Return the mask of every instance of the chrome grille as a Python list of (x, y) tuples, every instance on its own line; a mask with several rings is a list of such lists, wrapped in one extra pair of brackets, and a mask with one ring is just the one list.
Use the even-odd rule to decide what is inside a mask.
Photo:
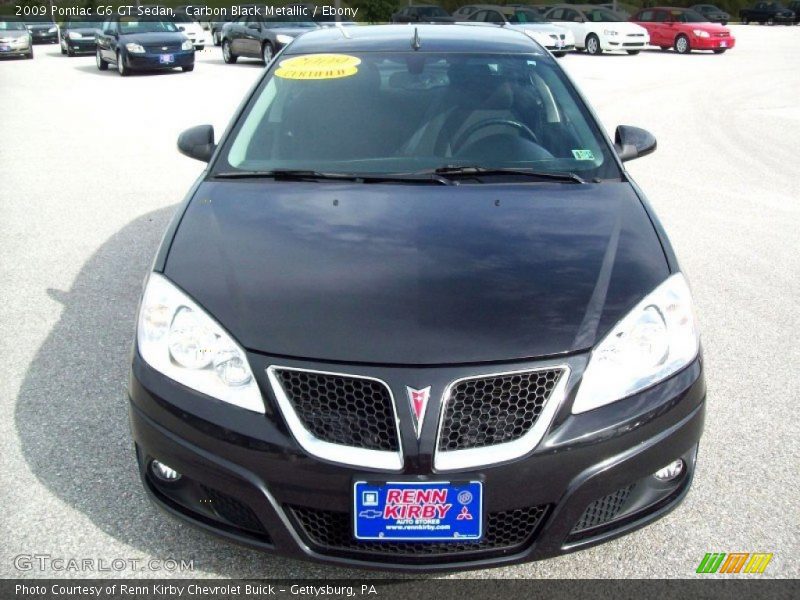
[(273, 370), (285, 395), (305, 429), (318, 439), (333, 444), (355, 448), (392, 452), (399, 452), (400, 446), (392, 396), (387, 386), (378, 380), (353, 376), (293, 369), (277, 368)]
[(438, 451), (445, 452), (488, 447), (521, 439), (534, 427), (546, 404), (563, 374), (563, 368), (552, 368), (543, 370), (476, 377), (459, 381), (452, 385), (444, 401), (444, 409), (438, 441)]

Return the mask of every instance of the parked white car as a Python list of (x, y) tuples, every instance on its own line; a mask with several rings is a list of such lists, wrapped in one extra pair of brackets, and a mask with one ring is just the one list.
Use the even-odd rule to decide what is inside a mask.
[(527, 8), (522, 8), (488, 5), (473, 5), (479, 8), (462, 22), (469, 24), (493, 24), (520, 31), (524, 33), (552, 52), (555, 56), (560, 57), (575, 48), (575, 40), (572, 33), (569, 29), (548, 22), (535, 11)]
[(649, 44), (649, 36), (647, 30), (640, 26), (625, 20), (623, 16), (605, 8), (593, 5), (564, 5), (554, 6), (545, 14), (545, 18), (571, 30), (575, 38), (575, 48), (580, 51), (585, 50), (590, 54), (599, 54), (605, 51), (623, 51), (634, 55)]
[(209, 32), (204, 29), (200, 23), (187, 15), (180, 13), (176, 13), (172, 20), (175, 24), (192, 42), (196, 50), (203, 50), (206, 45), (212, 45), (213, 42)]

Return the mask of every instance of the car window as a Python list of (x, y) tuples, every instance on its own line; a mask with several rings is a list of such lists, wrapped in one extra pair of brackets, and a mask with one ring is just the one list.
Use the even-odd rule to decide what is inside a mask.
[(475, 13), (472, 14), (469, 18), (470, 21), (483, 22), (488, 12), (484, 10), (480, 10)]
[(563, 9), (556, 9), (549, 13), (548, 14), (549, 18), (552, 20), (563, 20), (563, 13), (564, 13)]
[(537, 23), (544, 22), (544, 19), (539, 14), (534, 11), (525, 9), (517, 9), (507, 20), (512, 23)]
[[(501, 54), (377, 52), (288, 56), (273, 63), (221, 150), (214, 172), (290, 169), (345, 173), (404, 173), (424, 171), (448, 165), (481, 166), (491, 168), (529, 168), (556, 172), (571, 171), (586, 177), (617, 178), (621, 174), (601, 131), (566, 76), (543, 51), (529, 54)], [(330, 119), (330, 106), (342, 107), (335, 120)]]
[(621, 22), (626, 20), (621, 16), (609, 10), (598, 8), (594, 8), (586, 11), (586, 17), (588, 21), (595, 22)]
[(25, 25), (21, 22), (17, 21), (0, 21), (0, 31), (9, 31), (24, 30), (26, 29)]
[(666, 22), (667, 20), (667, 15), (665, 11), (661, 10), (658, 10), (654, 11), (654, 16), (653, 18), (654, 22)]
[(691, 10), (677, 11), (671, 11), (671, 19), (677, 22), (690, 23), (696, 23), (707, 22), (707, 19), (699, 13), (695, 11)]
[(126, 35), (130, 34), (153, 33), (178, 32), (176, 25), (168, 21), (150, 21), (148, 20), (140, 21), (133, 18), (124, 18), (119, 21), (118, 26), (120, 33)]
[(485, 22), (496, 23), (498, 24), (506, 22), (504, 18), (499, 12), (495, 11), (487, 11)]
[(639, 13), (639, 14), (635, 19), (636, 21), (645, 22), (650, 22), (654, 21), (654, 11), (650, 10), (646, 10)]

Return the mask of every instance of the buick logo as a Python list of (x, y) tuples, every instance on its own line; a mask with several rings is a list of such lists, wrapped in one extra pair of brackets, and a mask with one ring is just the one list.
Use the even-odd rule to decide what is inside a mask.
[(423, 423), (430, 394), (430, 386), (422, 389), (416, 389), (406, 386), (407, 394), (410, 404), (416, 437), (419, 439)]

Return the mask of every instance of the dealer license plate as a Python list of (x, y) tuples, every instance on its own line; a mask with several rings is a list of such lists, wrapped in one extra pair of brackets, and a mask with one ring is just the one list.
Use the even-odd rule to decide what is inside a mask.
[(482, 535), (482, 483), (478, 481), (464, 482), (400, 482), (374, 483), (359, 481), (354, 484), (354, 536), (360, 540), (409, 541), (438, 541), (479, 540)]
[(10, 46), (8, 45), (4, 45), (0, 44), (0, 51), (6, 51), (10, 50)]
[(162, 54), (159, 58), (161, 64), (170, 64), (174, 62), (174, 55), (172, 54)]
[(727, 47), (727, 43), (726, 41), (722, 41), (721, 43), (720, 41), (720, 47), (724, 47), (723, 48)]

